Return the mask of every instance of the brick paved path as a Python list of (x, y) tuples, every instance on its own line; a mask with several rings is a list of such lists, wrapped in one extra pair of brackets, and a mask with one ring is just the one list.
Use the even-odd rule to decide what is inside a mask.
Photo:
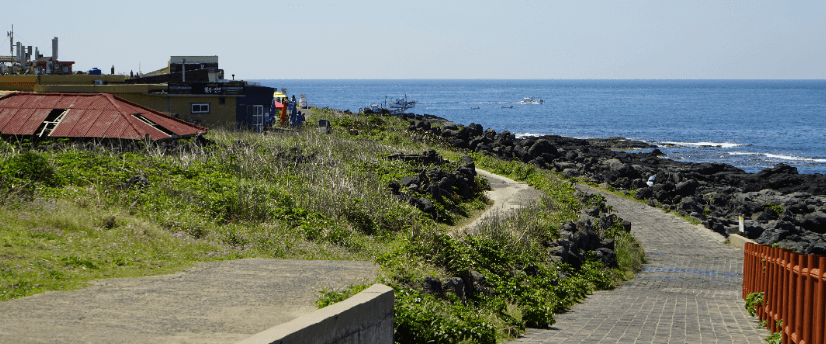
[[(557, 323), (549, 330), (529, 329), (526, 334), (511, 343), (761, 343), (769, 333), (764, 329), (758, 329), (756, 318), (748, 317), (741, 298), (743, 252), (731, 246), (723, 244), (723, 237), (700, 226), (693, 225), (678, 217), (636, 202), (605, 194), (608, 202), (621, 218), (632, 221), (632, 233), (641, 243), (647, 255), (648, 262), (634, 280), (628, 281), (614, 291), (597, 291), (568, 312), (554, 316)], [(582, 191), (592, 193), (597, 191), (582, 185), (577, 187)]]

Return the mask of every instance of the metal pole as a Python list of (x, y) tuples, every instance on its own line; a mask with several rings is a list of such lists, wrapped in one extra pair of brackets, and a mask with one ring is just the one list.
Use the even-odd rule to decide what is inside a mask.
[(183, 76), (183, 80), (184, 84), (186, 82), (185, 77), (186, 69), (185, 64), (186, 66), (186, 60), (184, 57), (182, 60)]

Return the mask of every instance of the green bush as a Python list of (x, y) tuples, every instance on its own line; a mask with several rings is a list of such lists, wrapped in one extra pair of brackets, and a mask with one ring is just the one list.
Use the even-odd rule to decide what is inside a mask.
[(394, 342), (399, 343), (456, 343), (462, 341), (470, 341), (476, 343), (496, 343), (496, 328), (484, 318), (472, 306), (465, 304), (454, 298), (452, 301), (445, 301), (409, 288), (394, 287), (396, 301), (394, 309)]
[(14, 179), (39, 183), (52, 187), (57, 187), (63, 184), (62, 179), (58, 177), (55, 169), (44, 156), (31, 151), (25, 151), (25, 152), (11, 156), (3, 163), (2, 174), (8, 179)]

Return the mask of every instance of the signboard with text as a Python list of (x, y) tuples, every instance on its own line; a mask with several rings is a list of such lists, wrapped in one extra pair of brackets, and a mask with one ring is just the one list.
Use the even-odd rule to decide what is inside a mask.
[(174, 84), (170, 83), (168, 88), (170, 94), (183, 94), (206, 95), (244, 95), (244, 88), (243, 84), (237, 83), (202, 83), (180, 84)]

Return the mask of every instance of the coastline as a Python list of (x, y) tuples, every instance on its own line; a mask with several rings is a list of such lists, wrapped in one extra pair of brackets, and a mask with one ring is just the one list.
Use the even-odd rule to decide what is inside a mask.
[[(520, 160), (540, 168), (558, 172), (562, 177), (615, 190), (669, 212), (674, 212), (723, 235), (738, 234), (766, 245), (777, 245), (800, 253), (826, 255), (826, 174), (799, 174), (796, 168), (785, 164), (779, 164), (755, 173), (749, 173), (728, 164), (681, 162), (663, 158), (660, 149), (645, 142), (627, 140), (623, 138), (581, 139), (552, 135), (518, 137), (507, 131), (498, 132), (474, 123), (462, 127), (446, 119), (430, 115), (404, 114), (404, 118), (410, 121), (409, 130), (424, 136), (431, 136), (455, 147), (506, 160)], [(646, 153), (624, 151), (639, 148), (652, 149)], [(652, 185), (648, 185), (649, 178), (653, 178)]]

